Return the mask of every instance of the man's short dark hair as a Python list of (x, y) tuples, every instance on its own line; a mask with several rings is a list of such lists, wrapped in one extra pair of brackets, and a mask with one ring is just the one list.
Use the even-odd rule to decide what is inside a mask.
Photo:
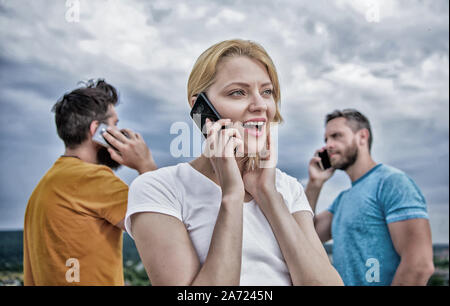
[(96, 81), (92, 80), (84, 83), (84, 87), (76, 89), (71, 92), (67, 93), (53, 106), (52, 110), (55, 114), (55, 120), (58, 134), (67, 148), (75, 148), (87, 139), (89, 131), (90, 125), (94, 119), (104, 123), (108, 118), (107, 114), (109, 105), (115, 106), (118, 102), (118, 95), (116, 89), (111, 85), (107, 83), (102, 79)]
[(373, 140), (373, 136), (369, 120), (361, 113), (355, 109), (346, 109), (342, 110), (336, 110), (326, 116), (325, 125), (330, 121), (334, 119), (342, 117), (346, 119), (349, 126), (354, 133), (362, 129), (367, 129), (369, 132), (369, 152), (370, 152), (372, 145)]

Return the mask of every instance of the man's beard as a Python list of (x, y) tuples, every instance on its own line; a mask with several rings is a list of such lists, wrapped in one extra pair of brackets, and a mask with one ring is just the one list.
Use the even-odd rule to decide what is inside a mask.
[(358, 155), (358, 148), (356, 144), (356, 141), (353, 141), (352, 145), (346, 149), (342, 155), (342, 160), (335, 163), (332, 163), (332, 167), (336, 169), (344, 170), (345, 171), (346, 170), (356, 162)]
[(113, 170), (116, 170), (122, 165), (112, 159), (109, 152), (108, 152), (107, 148), (106, 148), (102, 146), (97, 152), (97, 161), (99, 164), (107, 166)]

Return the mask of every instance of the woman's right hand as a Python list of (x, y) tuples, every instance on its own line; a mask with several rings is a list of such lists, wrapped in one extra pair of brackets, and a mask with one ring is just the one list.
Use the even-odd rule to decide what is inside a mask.
[(244, 185), (240, 171), (236, 161), (234, 152), (236, 148), (239, 153), (243, 154), (244, 150), (244, 144), (241, 135), (237, 129), (230, 127), (222, 129), (223, 126), (228, 126), (232, 124), (231, 119), (221, 119), (215, 122), (206, 119), (206, 124), (205, 124), (208, 137), (207, 136), (204, 155), (208, 157), (219, 180), (220, 185), (222, 189), (222, 198), (230, 198), (242, 202), (244, 201), (245, 191)]

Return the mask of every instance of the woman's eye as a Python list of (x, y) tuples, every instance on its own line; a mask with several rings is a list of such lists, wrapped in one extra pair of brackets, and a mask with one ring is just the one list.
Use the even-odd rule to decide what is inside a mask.
[(244, 95), (244, 92), (241, 90), (237, 90), (232, 92), (228, 95), (233, 96), (237, 96)]
[(263, 94), (266, 95), (272, 95), (273, 94), (273, 90), (271, 89), (267, 89), (263, 91)]

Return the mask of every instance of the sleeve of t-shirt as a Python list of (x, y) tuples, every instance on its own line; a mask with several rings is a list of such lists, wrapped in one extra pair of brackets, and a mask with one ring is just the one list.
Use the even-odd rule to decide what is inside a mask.
[(145, 173), (134, 180), (130, 187), (128, 198), (128, 206), (125, 221), (125, 228), (132, 238), (131, 227), (131, 216), (134, 214), (144, 212), (156, 212), (172, 216), (182, 221), (182, 212), (178, 194), (175, 183), (170, 174), (164, 167), (155, 171)]
[(304, 189), (300, 182), (296, 179), (292, 177), (289, 181), (290, 189), (292, 192), (292, 202), (289, 206), (290, 212), (292, 214), (299, 211), (309, 211), (314, 217), (314, 214), (311, 208), (308, 200), (304, 191)]
[(343, 193), (340, 193), (328, 208), (329, 209), (327, 209), (330, 213), (335, 214), (339, 200), (342, 194)]
[(386, 222), (388, 223), (411, 219), (420, 218), (428, 219), (425, 199), (421, 192), (413, 180), (403, 173), (395, 173), (386, 178), (381, 185), (379, 192), (379, 198), (383, 206)]
[(86, 174), (83, 179), (83, 187), (82, 189), (85, 194), (83, 198), (83, 206), (89, 210), (94, 212), (97, 216), (106, 220), (111, 224), (115, 225), (125, 218), (126, 208), (127, 210), (128, 186), (109, 169), (106, 167), (100, 167)]

